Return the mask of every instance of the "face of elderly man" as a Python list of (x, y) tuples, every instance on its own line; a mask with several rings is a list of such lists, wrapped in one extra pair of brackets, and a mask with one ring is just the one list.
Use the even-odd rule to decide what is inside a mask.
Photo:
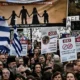
[(6, 68), (5, 67), (2, 71), (3, 80), (9, 80), (10, 76), (10, 71)]
[(0, 60), (4, 63), (6, 62), (6, 58), (5, 55), (1, 54), (0, 56)]

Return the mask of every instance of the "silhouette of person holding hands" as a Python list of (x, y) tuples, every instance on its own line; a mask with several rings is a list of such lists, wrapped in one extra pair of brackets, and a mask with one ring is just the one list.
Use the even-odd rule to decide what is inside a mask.
[(11, 17), (10, 25), (14, 26), (16, 21), (15, 18), (20, 16), (17, 16), (17, 15), (13, 9), (11, 16), (7, 19), (10, 19)]
[(36, 7), (34, 7), (32, 12), (30, 16), (33, 15), (32, 20), (32, 24), (39, 24), (38, 15), (40, 18), (40, 15), (39, 15), (37, 10)]
[(44, 16), (44, 23), (49, 23), (49, 16), (46, 10), (44, 10), (44, 12), (42, 16), (43, 18)]
[(27, 8), (26, 10), (24, 6), (22, 6), (22, 10), (20, 11), (19, 18), (21, 14), (21, 23), (23, 24), (24, 19), (25, 20), (25, 24), (27, 24), (27, 14), (29, 17), (29, 14), (27, 10)]

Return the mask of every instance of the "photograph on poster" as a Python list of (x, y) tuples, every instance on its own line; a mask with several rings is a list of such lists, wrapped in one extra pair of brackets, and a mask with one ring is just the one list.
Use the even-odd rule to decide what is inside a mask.
[[(35, 24), (39, 24), (34, 26), (40, 26), (40, 24), (42, 24), (53, 25), (54, 23), (58, 24), (56, 23), (63, 23), (63, 22), (66, 17), (67, 2), (67, 0), (60, 0), (60, 1), (58, 0), (54, 1), (56, 0), (51, 0), (49, 1), (42, 2), (27, 4), (20, 4), (6, 3), (5, 4), (1, 3), (0, 4), (0, 16), (4, 16), (2, 17), (5, 18), (10, 26), (12, 26), (16, 24), (21, 24), (23, 25), (28, 24), (26, 25), (31, 24), (33, 26)], [(64, 3), (61, 5), (59, 4)], [(45, 26), (47, 25), (43, 25)]]

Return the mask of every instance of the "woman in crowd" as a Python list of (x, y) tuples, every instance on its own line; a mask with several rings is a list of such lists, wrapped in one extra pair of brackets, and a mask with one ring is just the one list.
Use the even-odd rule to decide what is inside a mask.
[(67, 72), (66, 76), (66, 80), (77, 80), (74, 73), (70, 72)]
[(41, 64), (40, 63), (36, 63), (34, 67), (34, 70), (32, 74), (37, 80), (42, 80), (42, 71)]
[(30, 60), (29, 65), (29, 66), (33, 72), (33, 70), (35, 62), (34, 56), (33, 58), (32, 56), (29, 60)]
[(26, 80), (37, 80), (31, 75), (29, 76), (28, 76)]
[(46, 56), (46, 63), (47, 65), (50, 61), (51, 62), (53, 55), (50, 53), (48, 53), (44, 56)]
[(51, 80), (64, 80), (61, 73), (57, 71), (58, 72), (55, 72), (52, 76)]

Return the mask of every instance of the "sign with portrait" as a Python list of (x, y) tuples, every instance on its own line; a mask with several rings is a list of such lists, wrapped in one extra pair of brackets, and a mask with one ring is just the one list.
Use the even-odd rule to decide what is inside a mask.
[(41, 44), (41, 54), (52, 53), (53, 52), (57, 52), (57, 37), (58, 39), (57, 29), (58, 27), (53, 28), (55, 27), (48, 27), (50, 28), (46, 27), (46, 28), (42, 28), (41, 31), (42, 35)]
[(41, 41), (41, 54), (51, 53), (56, 52), (57, 52), (57, 38), (52, 38), (51, 40), (48, 36), (44, 36)]

